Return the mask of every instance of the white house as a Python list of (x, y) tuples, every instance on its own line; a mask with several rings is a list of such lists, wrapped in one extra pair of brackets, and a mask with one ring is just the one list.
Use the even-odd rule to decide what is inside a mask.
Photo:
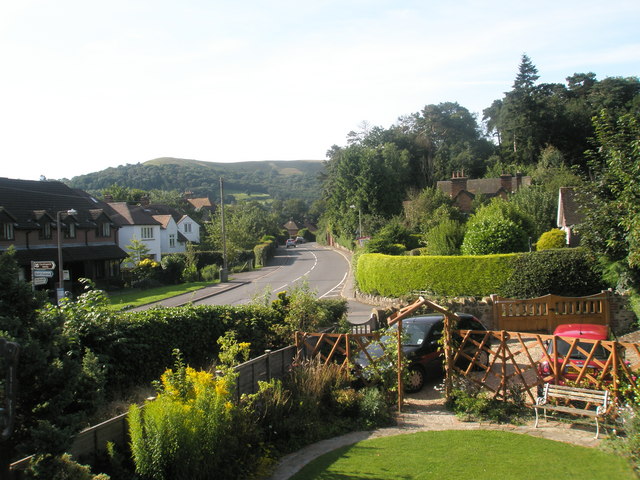
[(200, 225), (187, 215), (183, 215), (177, 223), (178, 229), (181, 234), (189, 241), (193, 243), (200, 243)]
[(153, 215), (153, 218), (161, 224), (160, 234), (161, 238), (161, 249), (162, 255), (181, 253), (186, 250), (186, 244), (188, 240), (179, 230), (178, 225), (171, 215)]
[(134, 205), (130, 205), (125, 202), (112, 202), (108, 204), (112, 211), (111, 217), (115, 224), (119, 227), (118, 234), (118, 246), (126, 251), (134, 238), (139, 241), (143, 242), (147, 247), (149, 257), (157, 261), (161, 261), (162, 249), (161, 241), (162, 237), (161, 232), (162, 224), (140, 206)]

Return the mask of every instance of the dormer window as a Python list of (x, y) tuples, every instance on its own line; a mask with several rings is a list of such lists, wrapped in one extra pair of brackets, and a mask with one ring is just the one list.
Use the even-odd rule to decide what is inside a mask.
[(185, 223), (184, 226), (184, 232), (186, 233), (190, 233), (192, 231), (192, 227), (191, 223)]
[(108, 222), (103, 222), (98, 226), (97, 231), (97, 236), (100, 237), (110, 237), (111, 235), (111, 224)]
[(0, 224), (0, 240), (14, 240), (14, 227), (13, 223), (4, 223)]
[(72, 239), (76, 238), (76, 227), (75, 223), (71, 222), (69, 222), (66, 226), (65, 232), (64, 234), (64, 238)]
[(39, 238), (43, 240), (50, 240), (52, 237), (52, 233), (51, 222), (47, 221), (46, 220), (43, 224), (42, 222), (41, 228), (39, 232)]

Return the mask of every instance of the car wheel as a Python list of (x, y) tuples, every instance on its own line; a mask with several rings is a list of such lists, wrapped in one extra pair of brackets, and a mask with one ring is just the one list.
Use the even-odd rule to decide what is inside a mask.
[(424, 370), (420, 367), (415, 365), (408, 368), (408, 374), (406, 382), (404, 388), (406, 392), (411, 393), (420, 391), (423, 387), (425, 382), (425, 375)]

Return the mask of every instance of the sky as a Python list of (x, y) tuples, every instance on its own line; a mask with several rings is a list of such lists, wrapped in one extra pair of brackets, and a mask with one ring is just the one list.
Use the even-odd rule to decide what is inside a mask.
[(482, 110), (511, 89), (523, 53), (530, 57), (543, 83), (562, 83), (573, 73), (594, 72), (598, 78), (640, 76), (640, 3), (636, 0), (584, 1), (540, 1), (326, 0), (297, 1), (259, 0), (0, 0), (0, 177), (27, 179), (63, 179), (165, 156), (216, 162), (271, 160), (324, 160), (331, 145), (345, 145), (348, 133), (367, 124), (389, 128), (399, 117), (420, 111), (425, 105), (455, 101), (482, 119)]

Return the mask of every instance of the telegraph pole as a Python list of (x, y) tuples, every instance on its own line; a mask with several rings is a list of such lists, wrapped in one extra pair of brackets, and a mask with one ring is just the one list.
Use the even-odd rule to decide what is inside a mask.
[(227, 282), (228, 278), (227, 262), (226, 239), (225, 223), (224, 206), (224, 196), (223, 177), (220, 177), (220, 198), (221, 220), (222, 251), (223, 255), (223, 264), (222, 268), (220, 272), (220, 282)]

